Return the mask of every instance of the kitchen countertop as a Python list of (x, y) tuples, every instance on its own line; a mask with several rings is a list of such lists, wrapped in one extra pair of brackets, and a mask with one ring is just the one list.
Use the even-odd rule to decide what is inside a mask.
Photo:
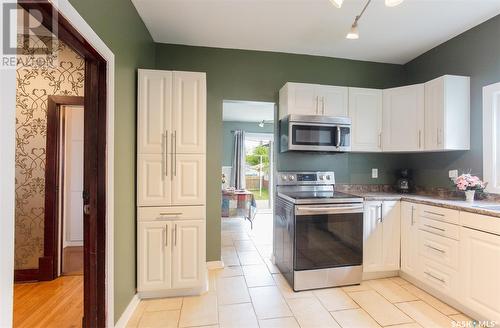
[(463, 200), (457, 199), (444, 199), (433, 196), (410, 194), (405, 194), (385, 192), (365, 192), (349, 191), (349, 193), (363, 198), (367, 201), (397, 201), (399, 200), (428, 205), (441, 207), (456, 210), (491, 216), (498, 217), (500, 218), (500, 211), (477, 207), (477, 206), (492, 205), (500, 206), (500, 202), (477, 200), (472, 203), (469, 203)]

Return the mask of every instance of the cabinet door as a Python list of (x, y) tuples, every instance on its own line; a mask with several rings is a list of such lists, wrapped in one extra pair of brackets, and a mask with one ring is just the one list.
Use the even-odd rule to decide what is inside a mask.
[(317, 85), (312, 84), (296, 83), (288, 83), (288, 114), (305, 115), (320, 115), (320, 111), (318, 97), (316, 91)]
[(436, 150), (443, 149), (443, 138), (444, 116), (444, 84), (443, 79), (436, 79), (425, 83), (425, 150)]
[(419, 255), (418, 250), (418, 241), (417, 206), (418, 205), (406, 202), (402, 202), (401, 205), (401, 270), (406, 273), (414, 277), (418, 276), (418, 259)]
[(326, 86), (318, 86), (316, 91), (320, 101), (320, 114), (327, 116), (340, 116), (344, 117), (348, 116), (348, 102), (349, 104), (348, 87)]
[(174, 144), (175, 148), (171, 150), (172, 152), (183, 153), (195, 153), (202, 154), (206, 152), (206, 77), (205, 73), (191, 72), (177, 72), (173, 72), (173, 127), (172, 138), (174, 138)]
[(391, 89), (384, 90), (383, 105), (383, 147), (384, 151), (418, 151), (424, 149), (424, 88), (423, 84), (414, 85)]
[(172, 205), (204, 205), (205, 203), (206, 186), (205, 181), (205, 155), (201, 154), (172, 154), (173, 164), (174, 169), (173, 173), (172, 190)]
[(205, 243), (204, 220), (188, 220), (184, 221), (175, 221), (173, 235), (173, 254), (172, 277), (172, 284), (173, 288), (186, 288), (200, 286), (203, 284), (205, 257), (204, 249)]
[(382, 151), (382, 90), (357, 88), (349, 88), (349, 116), (352, 121), (352, 151), (378, 152)]
[(383, 231), (381, 219), (382, 219), (382, 202), (372, 201), (367, 201), (364, 206), (364, 232), (363, 255), (363, 272), (372, 272), (381, 271), (383, 266)]
[(138, 154), (137, 173), (137, 181), (138, 187), (137, 202), (138, 206), (167, 206), (171, 204), (171, 187), (172, 171), (170, 165), (169, 155), (165, 154)]
[(464, 305), (481, 315), (483, 319), (500, 321), (500, 236), (462, 227), (460, 230), (460, 289), (457, 293)]
[(169, 238), (169, 233), (171, 229), (170, 223), (164, 221), (156, 222), (138, 222), (137, 241), (138, 248), (137, 252), (138, 290), (141, 291), (162, 290), (171, 288), (171, 244), (172, 242)]
[(400, 215), (400, 201), (384, 201), (382, 205), (382, 209), (383, 216), (382, 220), (383, 232), (383, 267), (385, 271), (395, 270), (399, 270), (400, 266)]
[(138, 154), (160, 154), (166, 151), (165, 147), (169, 146), (166, 139), (172, 131), (171, 125), (172, 87), (172, 72), (151, 70), (139, 70), (138, 73), (138, 132)]

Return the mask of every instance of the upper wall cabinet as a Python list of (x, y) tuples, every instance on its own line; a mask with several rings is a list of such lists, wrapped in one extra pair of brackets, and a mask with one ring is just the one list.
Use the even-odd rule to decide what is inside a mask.
[(459, 150), (466, 150), (470, 149), (470, 77), (446, 75), (425, 83), (425, 150), (430, 151)]
[(343, 116), (347, 116), (348, 112), (348, 87), (342, 87), (311, 84), (299, 83), (292, 83), (288, 82), (279, 92), (279, 113), (280, 119), (288, 114), (307, 115)]
[(383, 91), (383, 130), (382, 135), (384, 151), (403, 152), (423, 151), (424, 147), (424, 84), (417, 84), (397, 88), (387, 89)]
[(352, 121), (352, 150), (362, 152), (378, 152), (382, 151), (382, 120), (383, 98), (382, 90), (358, 88), (349, 88), (349, 116)]
[(193, 153), (201, 154), (205, 153), (206, 127), (206, 74), (196, 72), (187, 72), (148, 70), (140, 69), (138, 73), (139, 82), (138, 101), (138, 154)]

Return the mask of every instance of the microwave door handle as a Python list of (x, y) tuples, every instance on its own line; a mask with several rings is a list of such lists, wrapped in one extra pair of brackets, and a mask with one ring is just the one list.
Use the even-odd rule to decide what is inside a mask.
[(337, 126), (336, 129), (337, 134), (337, 138), (336, 147), (339, 148), (341, 143), (341, 128)]

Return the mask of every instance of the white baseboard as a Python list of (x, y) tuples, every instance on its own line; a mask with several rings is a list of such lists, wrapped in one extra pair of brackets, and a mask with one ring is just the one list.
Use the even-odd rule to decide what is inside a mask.
[(222, 260), (218, 261), (211, 261), (207, 262), (207, 269), (209, 270), (222, 269), (224, 268), (224, 264)]
[(115, 325), (116, 328), (125, 328), (128, 322), (131, 318), (140, 301), (140, 300), (137, 294), (135, 294)]

